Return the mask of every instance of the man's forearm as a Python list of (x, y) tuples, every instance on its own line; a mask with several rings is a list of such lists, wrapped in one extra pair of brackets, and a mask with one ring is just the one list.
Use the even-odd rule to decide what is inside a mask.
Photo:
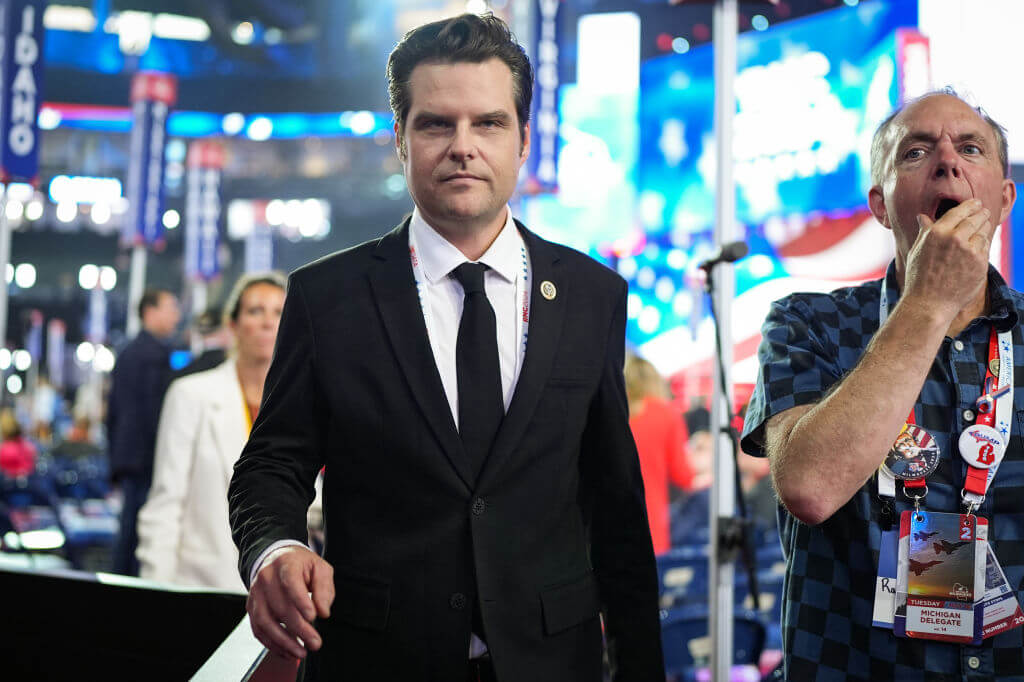
[(950, 323), (944, 316), (904, 298), (871, 341), (857, 366), (846, 376), (832, 393), (813, 406), (789, 410), (773, 417), (766, 426), (766, 445), (772, 461), (773, 480), (782, 500), (791, 513), (806, 523), (817, 524), (827, 519), (851, 498), (880, 465), (914, 405)]

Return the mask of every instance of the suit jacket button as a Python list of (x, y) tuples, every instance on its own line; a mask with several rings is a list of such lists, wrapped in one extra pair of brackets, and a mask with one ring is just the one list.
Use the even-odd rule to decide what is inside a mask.
[(450, 608), (457, 611), (465, 609), (466, 604), (466, 598), (464, 594), (456, 592), (450, 596), (449, 602)]
[(484, 512), (486, 508), (486, 503), (484, 499), (478, 497), (473, 500), (472, 507), (472, 513), (476, 516), (481, 516)]

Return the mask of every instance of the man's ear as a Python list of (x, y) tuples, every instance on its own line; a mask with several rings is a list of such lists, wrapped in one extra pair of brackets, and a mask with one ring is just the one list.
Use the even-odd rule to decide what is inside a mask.
[(522, 140), (520, 158), (520, 164), (525, 163), (529, 156), (530, 150), (531, 133), (530, 130), (530, 124), (528, 121), (523, 127), (522, 136)]
[(880, 224), (889, 229), (892, 228), (886, 209), (884, 195), (881, 187), (876, 185), (869, 190), (868, 199), (869, 207), (873, 215)]
[(1016, 188), (1013, 180), (1004, 180), (1002, 188), (1002, 202), (1000, 216), (998, 224), (1003, 224), (1009, 216), (1016, 199)]

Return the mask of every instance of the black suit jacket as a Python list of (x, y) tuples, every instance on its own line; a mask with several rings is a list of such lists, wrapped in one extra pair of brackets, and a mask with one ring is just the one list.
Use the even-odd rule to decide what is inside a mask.
[[(256, 557), (273, 541), (283, 538), (306, 539), (306, 515), (318, 469), (326, 464), (323, 498), (327, 532), (325, 557), (335, 569), (336, 597), (329, 620), (317, 624), (325, 642), (321, 653), (308, 657), (306, 680), (465, 680), (473, 604), (479, 600), (487, 641), (500, 681), (600, 682), (602, 640), (599, 612), (603, 611), (618, 680), (663, 682), (655, 567), (638, 460), (629, 427), (622, 373), (627, 286), (616, 274), (573, 250), (544, 241), (519, 225), (530, 253), (533, 281), (527, 350), (515, 393), (491, 451), (476, 479), (455, 427), (427, 337), (411, 268), (407, 221), (383, 238), (324, 258), (292, 273), (261, 410), (230, 485), (231, 522), (244, 581)], [(544, 280), (555, 284), (556, 296), (549, 301), (538, 290)]]
[(115, 481), (125, 476), (142, 476), (148, 479), (152, 474), (156, 434), (163, 398), (171, 379), (172, 372), (169, 362), (169, 348), (146, 330), (141, 330), (133, 340), (126, 345), (119, 355), (111, 374), (111, 386), (108, 398), (107, 427), (111, 472)]

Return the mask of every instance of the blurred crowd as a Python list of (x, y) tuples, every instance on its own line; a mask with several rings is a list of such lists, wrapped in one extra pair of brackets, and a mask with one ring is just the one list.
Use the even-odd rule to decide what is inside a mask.
[[(258, 412), (285, 296), (286, 279), (277, 272), (242, 275), (220, 306), (197, 314), (186, 332), (192, 349), (190, 363), (172, 371), (171, 355), (181, 316), (178, 298), (171, 290), (147, 289), (137, 305), (141, 331), (119, 351), (102, 399), (103, 409), (96, 409), (94, 392), (82, 389), (73, 401), (65, 400), (43, 379), (0, 412), (0, 563), (26, 560), (30, 563), (119, 573), (173, 584), (239, 591), (245, 589), (237, 573), (237, 554), (228, 529), (226, 494), (231, 473)], [(310, 510), (311, 541), (316, 542), (322, 530), (318, 499)]]
[[(710, 428), (709, 396), (673, 396), (668, 383), (649, 361), (631, 354), (626, 360), (624, 372), (631, 427), (638, 451), (644, 483), (649, 522), (655, 552), (660, 555), (673, 547), (706, 546), (710, 539), (710, 499), (713, 476), (713, 440)], [(737, 455), (736, 461), (745, 511), (754, 528), (763, 535), (777, 533), (776, 509), (778, 503), (771, 485), (768, 460), (743, 453), (739, 448), (740, 424), (734, 423), (731, 429)], [(735, 412), (741, 415), (745, 412), (745, 405)]]

